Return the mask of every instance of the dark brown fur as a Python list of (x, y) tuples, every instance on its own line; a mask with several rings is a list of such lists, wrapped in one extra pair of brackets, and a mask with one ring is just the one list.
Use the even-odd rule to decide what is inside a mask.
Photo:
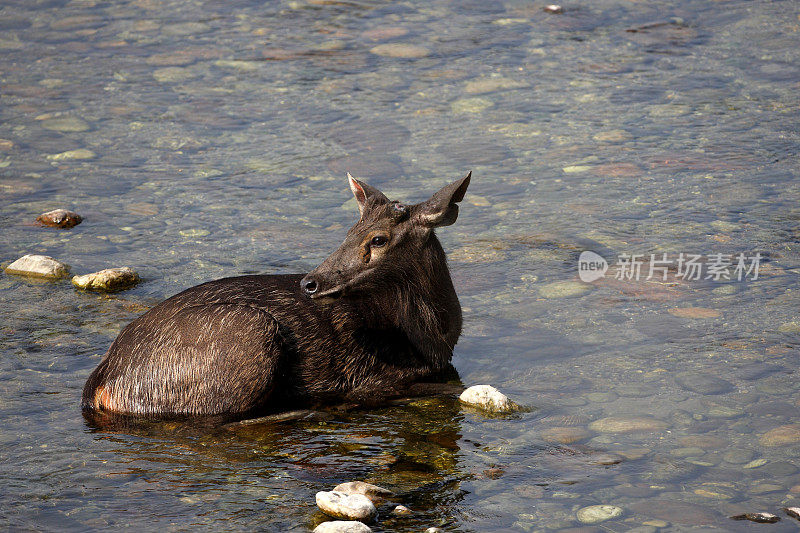
[[(461, 328), (461, 310), (447, 267), (445, 255), (432, 227), (454, 223), (460, 201), (469, 182), (469, 176), (443, 189), (426, 202), (408, 207), (389, 202), (380, 192), (350, 177), (362, 216), (339, 249), (310, 274), (230, 277), (196, 286), (166, 300), (129, 324), (120, 334), (84, 386), (82, 408), (102, 412), (145, 415), (252, 415), (284, 408), (344, 401), (364, 402), (403, 394), (410, 384), (432, 380), (448, 368)], [(390, 236), (387, 245), (370, 244), (377, 234)]]

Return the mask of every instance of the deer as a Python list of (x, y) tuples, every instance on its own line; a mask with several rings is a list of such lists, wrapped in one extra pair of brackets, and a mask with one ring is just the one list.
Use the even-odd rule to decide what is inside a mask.
[(81, 404), (85, 412), (154, 417), (212, 415), (243, 418), (305, 406), (323, 406), (338, 402), (364, 403), (403, 395), (414, 384), (438, 381), (452, 369), (451, 358), (462, 329), (462, 311), (435, 228), (454, 224), (472, 173), (444, 187), (425, 201), (412, 205), (390, 200), (380, 190), (346, 174), (360, 214), (339, 248), (308, 274), (247, 275), (220, 279), (194, 286), (161, 302), (123, 328), (85, 384)]

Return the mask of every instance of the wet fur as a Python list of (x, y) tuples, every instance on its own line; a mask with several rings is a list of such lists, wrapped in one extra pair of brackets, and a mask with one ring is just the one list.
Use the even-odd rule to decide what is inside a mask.
[(435, 379), (447, 369), (461, 329), (461, 311), (438, 239), (432, 231), (417, 260), (409, 263), (410, 270), (367, 290), (332, 300), (311, 300), (303, 294), (298, 283), (303, 275), (247, 276), (222, 279), (196, 286), (168, 299), (125, 327), (84, 386), (82, 405), (87, 410), (144, 415), (198, 415), (236, 414), (251, 416), (280, 409), (338, 401), (371, 402), (403, 394), (411, 383)]

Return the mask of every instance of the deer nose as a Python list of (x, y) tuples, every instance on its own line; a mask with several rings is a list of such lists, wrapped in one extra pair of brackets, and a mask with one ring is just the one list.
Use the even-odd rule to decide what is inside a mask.
[(315, 280), (307, 277), (300, 281), (301, 288), (305, 291), (305, 293), (309, 295), (314, 294), (318, 290), (318, 286)]

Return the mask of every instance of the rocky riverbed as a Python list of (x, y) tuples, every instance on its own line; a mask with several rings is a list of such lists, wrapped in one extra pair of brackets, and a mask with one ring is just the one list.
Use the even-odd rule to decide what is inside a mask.
[[(71, 267), (54, 279), (0, 272), (0, 445), (0, 528), (15, 530), (155, 529), (309, 531), (331, 520), (316, 506), (315, 495), (356, 479), (390, 489), (400, 498), (378, 505), (373, 531), (581, 531), (795, 530), (800, 484), (798, 268), (798, 87), (800, 54), (797, 6), (791, 2), (582, 2), (545, 12), (546, 3), (449, 1), (397, 3), (284, 0), (274, 2), (82, 1), (5, 2), (0, 9), (0, 216), (2, 269), (25, 255), (45, 256)], [(474, 175), (456, 224), (439, 231), (464, 311), (464, 329), (453, 360), (464, 385), (490, 384), (524, 409), (502, 414), (473, 408), (453, 397), (420, 399), (372, 410), (305, 413), (224, 427), (179, 421), (130, 423), (101, 431), (82, 416), (78, 404), (84, 380), (123, 326), (161, 300), (190, 286), (224, 276), (308, 271), (337, 246), (358, 215), (344, 176), (347, 171), (407, 202), (469, 171)], [(145, 281), (115, 293), (74, 288), (71, 278), (127, 265)], [(581, 281), (578, 260), (589, 249), (609, 263), (603, 278)], [(43, 227), (35, 218), (61, 207), (84, 219), (70, 228)], [(761, 258), (758, 270), (736, 279), (738, 255)], [(763, 524), (729, 517), (762, 512), (782, 520)], [(412, 514), (392, 513), (401, 504)]]

